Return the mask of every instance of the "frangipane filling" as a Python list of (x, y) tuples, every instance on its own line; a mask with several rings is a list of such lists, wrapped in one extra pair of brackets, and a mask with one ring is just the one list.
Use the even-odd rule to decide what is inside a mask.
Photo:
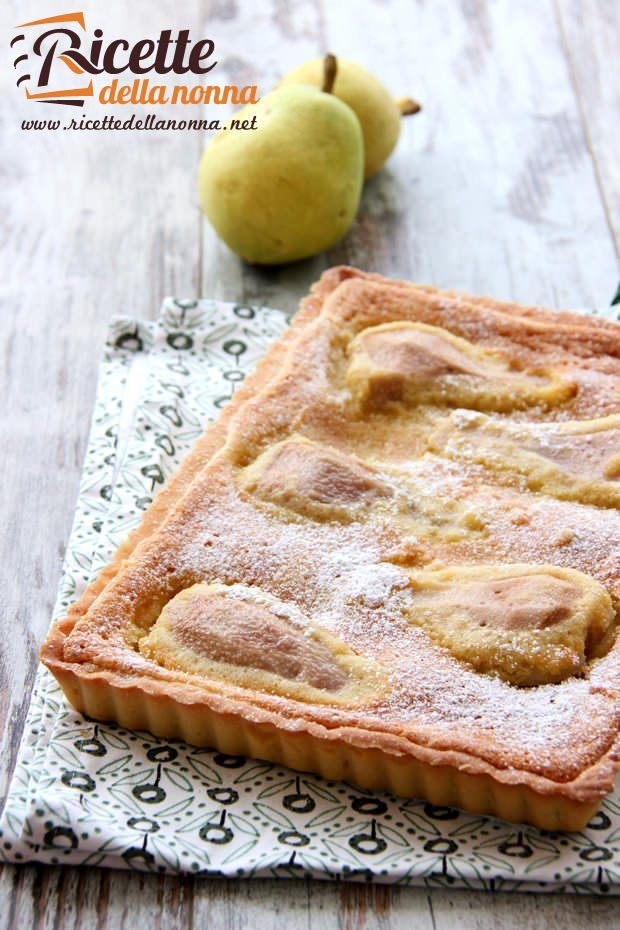
[(298, 513), (311, 515), (319, 519), (334, 517), (348, 518), (361, 509), (389, 496), (391, 490), (383, 485), (376, 471), (371, 467), (349, 456), (299, 437), (292, 437), (271, 447), (246, 469), (243, 482), (246, 489), (260, 498), (274, 502)]
[(614, 612), (609, 593), (591, 577), (571, 569), (523, 564), (494, 566), (460, 566), (445, 570), (421, 572), (411, 576), (413, 592), (408, 621), (423, 628), (433, 639), (480, 672), (497, 675), (515, 685), (528, 686), (558, 682), (570, 676), (585, 674), (589, 660), (605, 653), (611, 645), (615, 630)]
[[(592, 498), (587, 488), (613, 483), (620, 475), (617, 450), (620, 418), (545, 424), (514, 422), (475, 411), (509, 412), (531, 405), (561, 404), (574, 394), (574, 385), (551, 371), (524, 371), (498, 354), (479, 347), (443, 329), (419, 323), (395, 322), (365, 329), (351, 341), (346, 381), (358, 410), (389, 408), (393, 404), (459, 407), (430, 432), (427, 447), (436, 453), (527, 476), (532, 486), (552, 494)], [(411, 582), (401, 613), (405, 622), (420, 628), (459, 661), (518, 686), (548, 684), (586, 673), (589, 661), (607, 652), (615, 634), (614, 612), (608, 592), (591, 577), (573, 570), (547, 565), (483, 565), (409, 570)], [(225, 586), (217, 582), (193, 585), (172, 599), (138, 647), (142, 654), (171, 669), (304, 700), (353, 705), (375, 693), (383, 674), (372, 658), (355, 654), (344, 642), (290, 605), (248, 585)], [(484, 520), (465, 513), (457, 502), (415, 495), (403, 476), (295, 433), (269, 447), (240, 472), (240, 487), (254, 498), (313, 521), (358, 521), (380, 516), (405, 534), (431, 537), (447, 525), (455, 540), (461, 527), (468, 533), (484, 532)]]
[(182, 591), (167, 604), (147, 635), (140, 640), (139, 649), (142, 654), (167, 668), (232, 684), (308, 701), (351, 704), (370, 699), (378, 686), (381, 671), (372, 659), (359, 656), (333, 634), (304, 617), (297, 608), (248, 585), (205, 584), (194, 585)]
[(620, 507), (620, 416), (614, 415), (589, 421), (566, 421), (548, 424), (530, 423), (516, 423), (467, 411), (455, 411), (429, 435), (428, 446), (430, 450), (454, 459), (480, 464), (506, 480), (523, 478), (532, 490), (539, 490), (559, 498), (579, 500), (601, 506)]
[(534, 372), (517, 370), (501, 355), (481, 348), (441, 328), (419, 323), (400, 323), (396, 322), (365, 329), (352, 341), (347, 383), (355, 403), (361, 410), (381, 408), (387, 404), (402, 403), (408, 405), (435, 404), (484, 410), (505, 411), (537, 404), (551, 404), (563, 402), (574, 393), (574, 385), (550, 372)]
[(311, 520), (348, 522), (374, 519), (410, 535), (415, 534), (452, 540), (487, 532), (484, 519), (465, 504), (441, 496), (424, 494), (406, 477), (396, 469), (380, 469), (355, 457), (295, 435), (269, 448), (243, 471), (241, 486), (255, 498)]

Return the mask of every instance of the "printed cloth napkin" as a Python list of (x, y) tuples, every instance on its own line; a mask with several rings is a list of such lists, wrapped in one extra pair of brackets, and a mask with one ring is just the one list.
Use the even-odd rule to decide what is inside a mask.
[[(236, 877), (313, 877), (471, 888), (613, 893), (620, 889), (620, 792), (608, 798), (583, 833), (554, 834), (381, 793), (294, 772), (267, 762), (236, 757), (86, 719), (72, 710), (49, 672), (39, 669), (18, 760), (0, 824), (0, 859), (11, 862), (30, 861)], [(280, 311), (226, 303), (167, 299), (156, 323), (120, 318), (112, 323), (105, 351), (74, 525), (67, 551), (55, 616), (59, 615), (108, 560), (180, 460), (265, 351), (286, 328), (287, 319)]]

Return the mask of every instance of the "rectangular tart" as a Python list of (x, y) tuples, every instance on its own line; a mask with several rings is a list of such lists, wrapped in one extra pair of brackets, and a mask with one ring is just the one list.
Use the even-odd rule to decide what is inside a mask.
[(612, 786), (620, 755), (620, 648), (615, 633), (620, 581), (620, 327), (612, 322), (421, 287), (342, 267), (326, 272), (303, 303), (287, 334), (273, 347), (163, 489), (111, 563), (51, 630), (40, 653), (74, 707), (92, 717), (230, 753), (255, 756), (325, 776), (554, 830), (580, 829)]

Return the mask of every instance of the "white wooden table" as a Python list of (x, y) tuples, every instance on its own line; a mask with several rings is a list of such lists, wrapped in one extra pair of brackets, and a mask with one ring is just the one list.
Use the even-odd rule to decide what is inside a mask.
[[(219, 79), (258, 83), (263, 94), (288, 68), (327, 49), (371, 66), (398, 95), (412, 94), (424, 102), (424, 113), (408, 122), (390, 167), (367, 185), (359, 217), (349, 236), (327, 255), (284, 269), (259, 270), (243, 264), (217, 241), (196, 207), (196, 167), (205, 140), (197, 133), (26, 133), (20, 129), (25, 107), (14, 87), (10, 61), (2, 71), (2, 333), (3, 580), (0, 620), (0, 716), (4, 724), (0, 769), (0, 796), (12, 772), (36, 665), (36, 651), (47, 627), (73, 512), (105, 327), (114, 312), (153, 317), (163, 295), (218, 297), (292, 309), (325, 266), (345, 262), (391, 275), (553, 306), (594, 306), (608, 303), (617, 283), (620, 230), (620, 162), (618, 158), (620, 10), (617, 0), (344, 0), (186, 0), (91, 1), (81, 4), (90, 25), (102, 25), (107, 35), (150, 36), (165, 27), (186, 28), (216, 40)], [(617, 903), (612, 900), (287, 882), (178, 879), (101, 871), (24, 866), (0, 872), (0, 924), (13, 928), (258, 928), (280, 921), (290, 928), (564, 928), (617, 926)], [(49, 15), (37, 0), (12, 0), (4, 5), (6, 31), (27, 17)]]

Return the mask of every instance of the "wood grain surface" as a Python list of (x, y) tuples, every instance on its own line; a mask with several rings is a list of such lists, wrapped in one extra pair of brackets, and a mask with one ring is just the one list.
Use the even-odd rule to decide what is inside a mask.
[[(153, 317), (164, 294), (211, 296), (280, 307), (290, 311), (324, 268), (343, 261), (391, 275), (558, 307), (605, 305), (616, 288), (620, 239), (620, 169), (616, 140), (619, 113), (620, 7), (616, 0), (419, 0), (253, 0), (135, 0), (80, 3), (90, 26), (101, 25), (107, 36), (144, 37), (170, 26), (213, 37), (218, 51), (218, 81), (257, 82), (264, 94), (287, 69), (328, 49), (371, 67), (398, 96), (412, 94), (424, 102), (424, 112), (404, 125), (399, 147), (386, 169), (367, 184), (359, 216), (348, 237), (328, 254), (286, 268), (261, 270), (243, 264), (219, 242), (197, 208), (196, 167), (205, 139), (195, 133), (58, 133), (21, 131), (21, 119), (32, 115), (15, 89), (9, 59), (0, 71), (3, 143), (0, 170), (2, 265), (0, 288), (3, 351), (0, 378), (4, 518), (0, 554), (3, 569), (0, 622), (0, 797), (6, 792), (20, 738), (36, 666), (36, 653), (48, 624), (73, 511), (95, 389), (97, 366), (107, 322), (115, 312)], [(610, 928), (617, 925), (617, 901), (585, 897), (493, 894), (304, 882), (177, 879), (83, 869), (59, 869), (33, 865), (0, 870), (0, 926), (14, 928), (253, 928), (285, 923), (288, 928), (406, 928)], [(17, 22), (47, 14), (38, 0), (8, 0), (1, 11), (5, 36)]]

